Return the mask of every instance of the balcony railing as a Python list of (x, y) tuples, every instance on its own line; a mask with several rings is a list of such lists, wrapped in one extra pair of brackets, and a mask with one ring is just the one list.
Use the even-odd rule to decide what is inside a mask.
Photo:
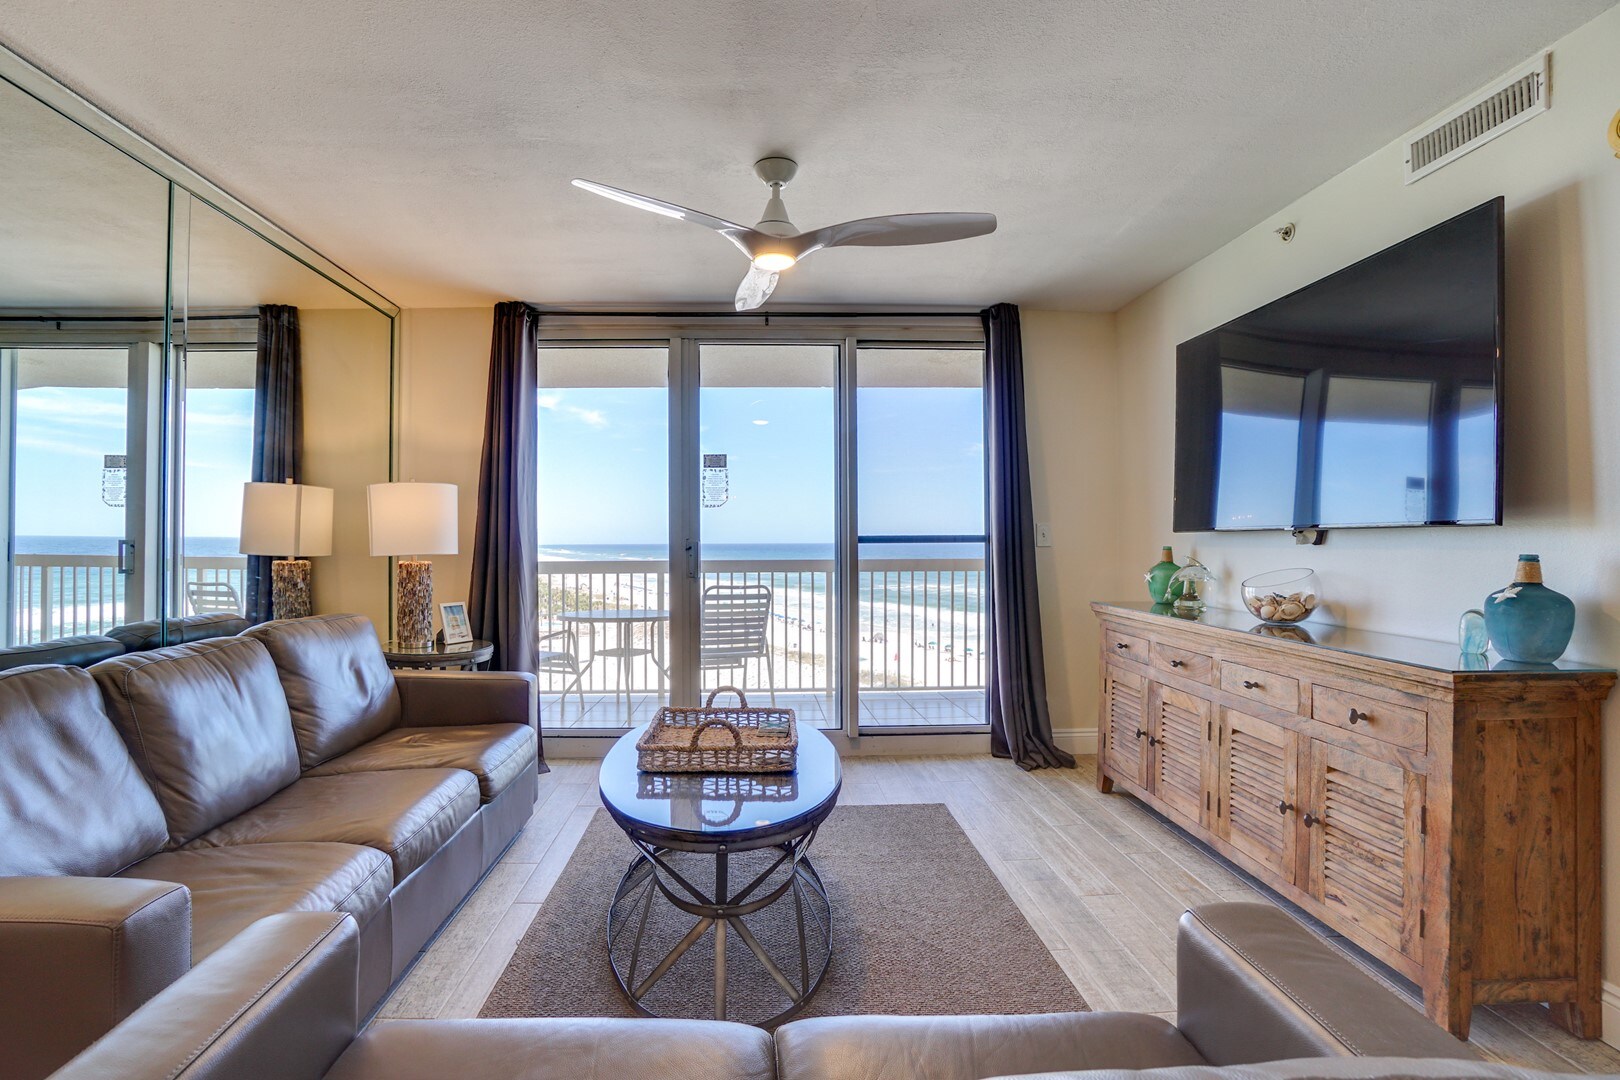
[[(13, 559), (12, 594), (12, 642), (22, 644), (84, 634), (99, 634), (132, 620), (126, 617), (125, 576), (119, 572), (115, 555), (20, 554)], [(184, 559), (185, 581), (223, 581), (232, 585), (240, 598), (244, 593), (245, 557), (197, 557)], [(188, 606), (182, 614), (191, 614)]]
[[(862, 559), (858, 569), (859, 687), (868, 690), (979, 689), (985, 685), (985, 577), (982, 559)], [(540, 614), (543, 632), (558, 632), (542, 649), (572, 652), (581, 669), (580, 689), (587, 693), (661, 692), (667, 689), (669, 571), (663, 562), (623, 561), (543, 561), (540, 566)], [(748, 685), (763, 688), (770, 682), (778, 692), (830, 692), (838, 656), (833, 562), (828, 560), (705, 561), (702, 585), (764, 585), (771, 590), (769, 628), (770, 672), (760, 660), (747, 661)], [(542, 692), (573, 691), (574, 677), (560, 664), (542, 671)], [(633, 610), (660, 615), (629, 623), (589, 618), (582, 613)], [(732, 680), (725, 670), (705, 672), (706, 689)], [(572, 628), (573, 640), (560, 634)]]

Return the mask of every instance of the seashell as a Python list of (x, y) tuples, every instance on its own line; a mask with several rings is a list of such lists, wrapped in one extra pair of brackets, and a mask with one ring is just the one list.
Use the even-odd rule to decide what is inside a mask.
[(1301, 601), (1308, 610), (1314, 610), (1318, 603), (1318, 597), (1313, 593), (1307, 593)]
[(1289, 600), (1278, 606), (1277, 611), (1278, 617), (1291, 621), (1303, 618), (1306, 613), (1306, 609), (1303, 604), (1295, 600)]
[(1259, 617), (1266, 620), (1270, 620), (1276, 617), (1278, 610), (1278, 606), (1270, 602), (1268, 597), (1268, 602), (1261, 604), (1257, 613)]

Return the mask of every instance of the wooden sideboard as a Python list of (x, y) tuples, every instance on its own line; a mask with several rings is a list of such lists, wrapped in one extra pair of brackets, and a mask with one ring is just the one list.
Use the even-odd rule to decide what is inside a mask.
[(1558, 1023), (1583, 1038), (1600, 1036), (1602, 927), (1600, 759), (1601, 706), (1617, 678), (1613, 670), (1567, 663), (1471, 669), (1448, 644), (1309, 623), (1297, 628), (1260, 627), (1248, 613), (1211, 610), (1195, 619), (1175, 617), (1163, 605), (1094, 603), (1103, 630), (1098, 785), (1103, 792), (1122, 787), (1421, 987), (1429, 1017), (1464, 1039), (1475, 1003), (1547, 1001)]

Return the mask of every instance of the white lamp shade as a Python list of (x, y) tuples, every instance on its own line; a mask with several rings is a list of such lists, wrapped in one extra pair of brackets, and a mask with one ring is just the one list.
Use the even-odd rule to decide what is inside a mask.
[(331, 554), (333, 529), (333, 489), (290, 483), (249, 482), (244, 485), (243, 508), (239, 549), (243, 554), (273, 556), (323, 556)]
[(378, 556), (456, 554), (458, 546), (457, 486), (453, 484), (404, 482), (368, 485), (368, 500), (371, 555)]

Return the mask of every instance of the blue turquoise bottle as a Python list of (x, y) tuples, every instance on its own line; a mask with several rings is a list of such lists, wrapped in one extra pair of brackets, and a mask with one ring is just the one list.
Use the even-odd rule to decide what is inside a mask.
[(1575, 617), (1575, 605), (1568, 597), (1544, 586), (1539, 555), (1521, 553), (1513, 583), (1487, 597), (1483, 607), (1488, 635), (1497, 652), (1506, 660), (1533, 663), (1552, 663), (1564, 653), (1572, 637)]

